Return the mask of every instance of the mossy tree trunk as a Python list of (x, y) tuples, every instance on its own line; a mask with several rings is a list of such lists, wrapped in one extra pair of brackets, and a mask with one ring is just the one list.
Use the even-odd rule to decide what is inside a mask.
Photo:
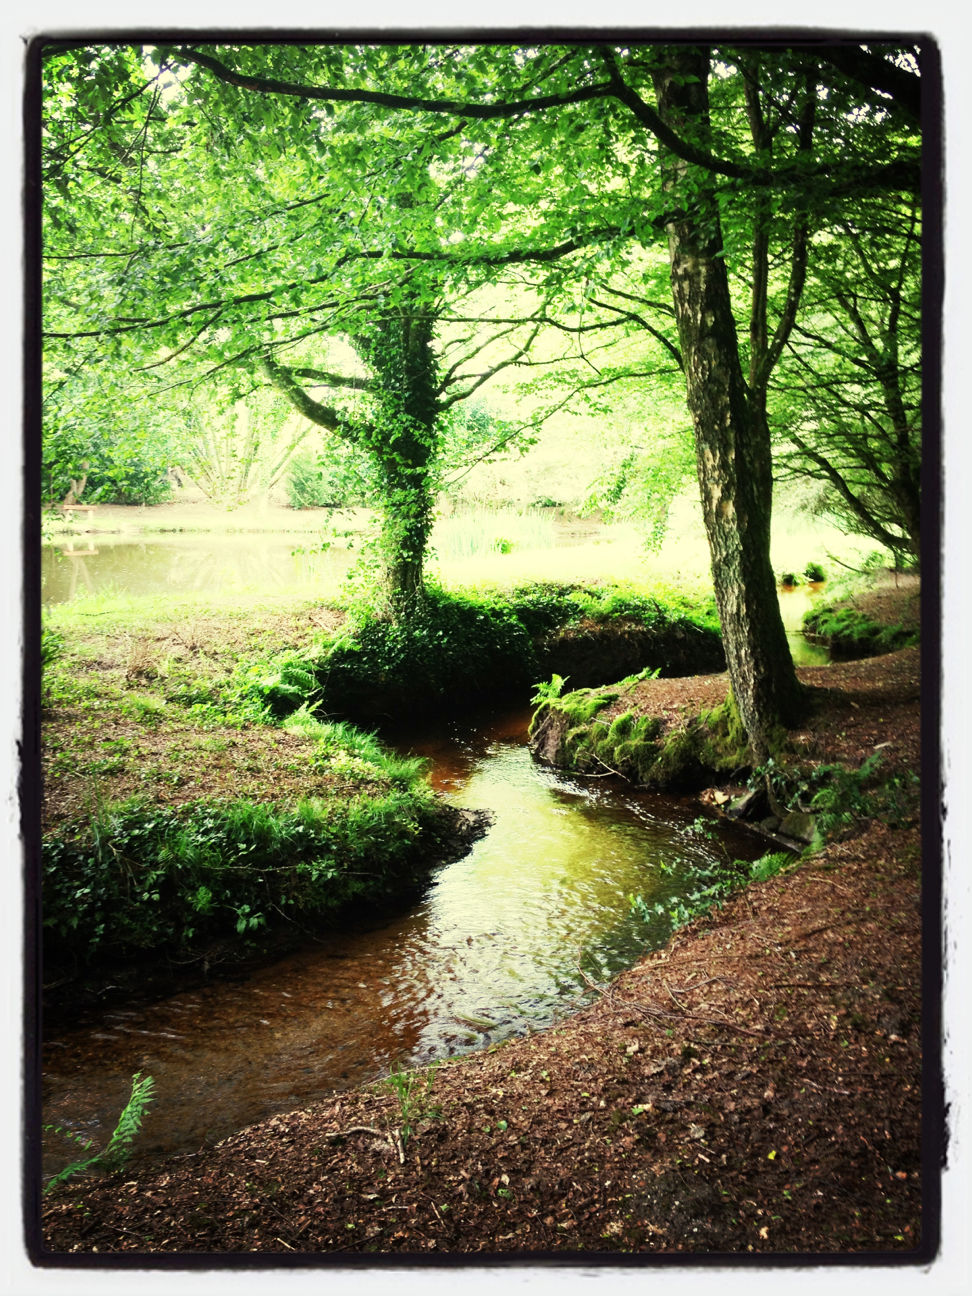
[(420, 304), (407, 302), (387, 308), (356, 336), (355, 346), (373, 369), (376, 416), (363, 439), (380, 466), (383, 482), (380, 547), (387, 614), (394, 620), (407, 620), (420, 610), (425, 598), (424, 567), (434, 509), (434, 470), (438, 447), (437, 365), (433, 345), (435, 314)]
[[(674, 202), (674, 212), (667, 224), (673, 295), (684, 365), (688, 402), (694, 425), (698, 477), (717, 601), (733, 696), (755, 757), (764, 756), (775, 728), (795, 724), (801, 712), (801, 694), (780, 612), (770, 554), (772, 475), (770, 436), (765, 414), (748, 390), (743, 375), (724, 257), (719, 208), (709, 175), (670, 154), (665, 158), (664, 183)], [(694, 122), (708, 123), (708, 56), (697, 49), (671, 49), (654, 78), (659, 112), (666, 124), (688, 135)]]
[(436, 464), (440, 447), (438, 369), (433, 343), (437, 315), (431, 294), (403, 289), (376, 306), (374, 315), (350, 338), (355, 348), (372, 370), (372, 377), (353, 383), (371, 396), (371, 419), (365, 420), (312, 398), (295, 378), (308, 377), (328, 385), (335, 377), (312, 369), (282, 367), (269, 352), (262, 357), (263, 369), (271, 381), (305, 417), (364, 449), (378, 469), (381, 484), (379, 548), (381, 571), (378, 612), (394, 621), (407, 621), (420, 612), (425, 600), (424, 566), (434, 514)]

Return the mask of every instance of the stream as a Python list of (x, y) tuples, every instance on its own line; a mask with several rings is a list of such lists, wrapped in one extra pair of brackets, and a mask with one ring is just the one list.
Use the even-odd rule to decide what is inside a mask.
[[(534, 764), (525, 743), (525, 712), (480, 716), (395, 745), (430, 757), (432, 785), (457, 806), (490, 809), (494, 824), (467, 856), (438, 870), (419, 903), (390, 922), (333, 934), (237, 982), (216, 982), (145, 1007), (108, 1010), (96, 1024), (54, 1035), (45, 1041), (43, 1073), (44, 1122), (62, 1124), (102, 1146), (127, 1099), (135, 1071), (155, 1077), (155, 1096), (136, 1146), (138, 1157), (195, 1150), (249, 1124), (381, 1076), (396, 1062), (408, 1067), (455, 1055), (549, 1025), (584, 1002), (591, 992), (584, 976), (606, 981), (668, 936), (630, 915), (628, 895), (636, 891), (654, 904), (685, 892), (690, 868), (722, 856), (756, 858), (763, 845), (744, 830), (721, 825), (718, 842), (691, 830), (697, 804), (631, 789), (617, 779), (576, 779)], [(44, 1173), (54, 1172), (73, 1155), (60, 1137), (52, 1136), (44, 1158)]]
[[(632, 789), (617, 779), (576, 779), (534, 764), (526, 746), (527, 714), (520, 710), (453, 722), (424, 734), (386, 735), (398, 749), (428, 756), (435, 788), (458, 806), (489, 809), (494, 825), (465, 858), (437, 870), (420, 902), (391, 922), (340, 931), (237, 981), (220, 981), (150, 1005), (106, 1011), (97, 1023), (45, 1038), (42, 1083), (43, 1117), (103, 1146), (128, 1098), (134, 1072), (153, 1075), (156, 1092), (136, 1147), (138, 1157), (193, 1151), (255, 1121), (385, 1075), (392, 1064), (419, 1065), (547, 1026), (585, 1001), (593, 981), (608, 980), (667, 937), (667, 925), (653, 928), (630, 914), (629, 895), (638, 892), (651, 904), (673, 900), (689, 889), (692, 868), (722, 856), (754, 858), (764, 849), (757, 837), (722, 823), (717, 842), (690, 830), (697, 804)], [(120, 536), (79, 536), (43, 553), (43, 599), (48, 605), (102, 589), (147, 592), (267, 589), (343, 575), (352, 555), (295, 553), (292, 536), (186, 535), (131, 542)], [(781, 611), (797, 666), (824, 664), (829, 655), (800, 634), (801, 618), (820, 593), (814, 586), (780, 591)], [(55, 1134), (44, 1149), (44, 1173), (53, 1173), (79, 1152)], [(559, 543), (578, 543), (584, 536), (565, 532)]]

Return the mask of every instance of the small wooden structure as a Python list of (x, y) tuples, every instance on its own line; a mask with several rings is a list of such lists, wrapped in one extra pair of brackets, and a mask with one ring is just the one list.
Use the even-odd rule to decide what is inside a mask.
[(89, 520), (93, 518), (96, 505), (92, 504), (82, 504), (62, 502), (59, 507), (62, 512), (69, 516), (81, 512), (86, 513)]

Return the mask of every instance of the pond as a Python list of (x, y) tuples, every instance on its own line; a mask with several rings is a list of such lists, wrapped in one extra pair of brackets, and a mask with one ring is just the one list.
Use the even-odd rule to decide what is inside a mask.
[[(83, 595), (110, 591), (150, 596), (183, 595), (258, 597), (276, 593), (325, 598), (336, 594), (358, 558), (358, 549), (341, 538), (324, 550), (311, 535), (241, 532), (176, 533), (133, 540), (132, 536), (92, 533), (63, 538), (43, 547), (41, 567), (42, 598), (45, 605), (64, 603)], [(513, 559), (521, 563), (549, 553), (557, 569), (522, 567), (520, 579), (564, 579), (560, 551), (573, 549), (568, 570), (579, 580), (589, 579), (581, 549), (593, 549), (596, 571), (612, 571), (631, 558), (632, 540), (625, 529), (537, 516), (526, 529), (520, 517), (523, 546), (534, 546)], [(513, 535), (517, 516), (510, 510), (493, 510), (489, 522), (459, 516), (440, 520), (441, 553), (457, 579), (477, 579), (478, 572), (462, 569), (463, 543), (481, 543), (485, 552), (502, 531)], [(780, 606), (795, 665), (822, 665), (830, 661), (827, 649), (807, 642), (801, 631), (803, 615), (823, 597), (823, 583), (779, 588)]]
[[(583, 1002), (591, 980), (604, 982), (667, 937), (667, 926), (650, 927), (630, 913), (630, 893), (666, 903), (689, 887), (692, 869), (724, 857), (756, 858), (764, 845), (741, 828), (715, 842), (691, 829), (698, 808), (689, 802), (633, 790), (616, 780), (581, 780), (535, 765), (525, 744), (526, 715), (519, 713), (480, 718), (398, 745), (431, 757), (433, 785), (456, 805), (490, 809), (494, 825), (465, 858), (438, 870), (422, 900), (394, 921), (329, 936), (237, 983), (215, 983), (143, 1008), (109, 1010), (98, 1023), (53, 1036), (44, 1043), (44, 1121), (64, 1124), (102, 1144), (124, 1104), (134, 1071), (153, 1075), (157, 1093), (138, 1144), (140, 1156), (192, 1150), (271, 1114), (311, 1103), (331, 1091), (377, 1079), (396, 1061), (408, 1067), (459, 1054), (551, 1023)], [(55, 1138), (44, 1157), (46, 1173), (66, 1163), (69, 1151)]]

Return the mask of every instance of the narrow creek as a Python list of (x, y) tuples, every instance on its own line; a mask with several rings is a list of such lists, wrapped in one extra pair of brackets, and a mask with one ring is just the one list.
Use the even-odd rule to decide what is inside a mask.
[[(156, 1094), (137, 1145), (139, 1157), (192, 1150), (275, 1113), (311, 1103), (330, 1092), (377, 1079), (395, 1062), (408, 1066), (456, 1055), (550, 1024), (581, 1004), (590, 992), (583, 973), (598, 981), (612, 977), (666, 937), (630, 915), (629, 893), (664, 902), (685, 891), (691, 869), (727, 852), (731, 858), (753, 858), (763, 851), (758, 841), (742, 830), (725, 829), (716, 843), (690, 829), (698, 808), (691, 802), (632, 790), (616, 780), (577, 780), (535, 765), (525, 744), (526, 714), (520, 711), (456, 723), (420, 739), (400, 737), (396, 745), (430, 757), (435, 788), (457, 805), (491, 810), (494, 825), (466, 857), (438, 871), (419, 904), (383, 926), (336, 933), (236, 983), (215, 983), (143, 1008), (110, 1010), (94, 1025), (55, 1035), (45, 1041), (43, 1075), (44, 1122), (64, 1125), (102, 1145), (127, 1098), (134, 1071), (154, 1076)], [(70, 1158), (71, 1150), (55, 1135), (45, 1152), (44, 1173), (54, 1172)]]

